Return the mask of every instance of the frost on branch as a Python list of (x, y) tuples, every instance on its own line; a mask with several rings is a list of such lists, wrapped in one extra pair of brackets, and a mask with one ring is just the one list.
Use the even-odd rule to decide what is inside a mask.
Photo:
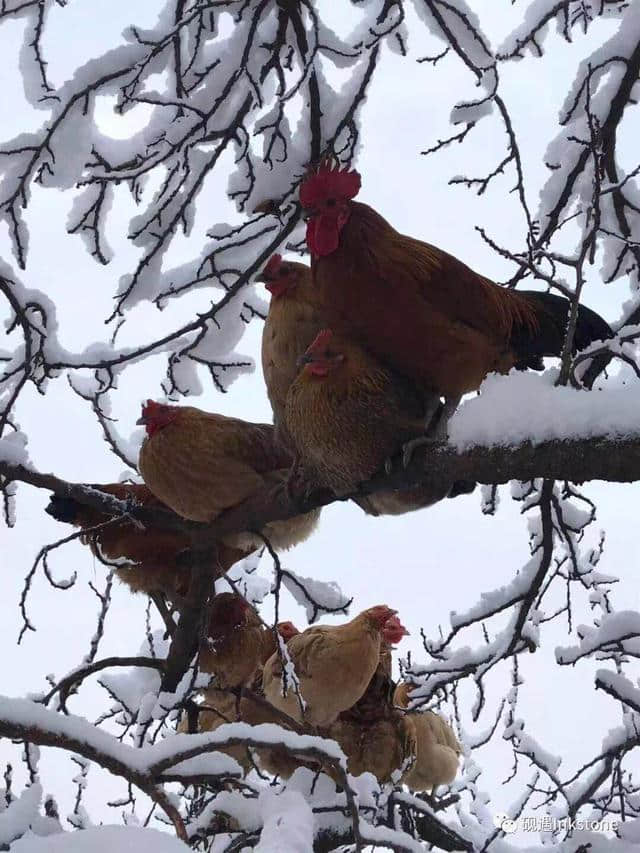
[[(15, 264), (29, 276), (28, 224), (34, 184), (48, 192), (64, 190), (70, 201), (67, 231), (81, 237), (94, 259), (104, 265), (127, 240), (137, 250), (137, 261), (117, 286), (104, 340), (84, 352), (69, 352), (57, 343), (54, 306), (28, 295), (9, 268), (3, 269), (2, 293), (7, 304), (16, 342), (0, 375), (1, 413), (11, 411), (25, 383), (34, 380), (43, 391), (47, 380), (69, 370), (74, 389), (76, 372), (94, 373), (97, 387), (86, 395), (113, 450), (131, 465), (126, 440), (110, 422), (107, 401), (127, 366), (165, 353), (166, 375), (161, 387), (169, 397), (197, 396), (212, 387), (223, 392), (238, 373), (252, 368), (251, 358), (231, 352), (248, 321), (264, 312), (264, 304), (247, 285), (271, 254), (295, 234), (300, 215), (296, 199), (297, 184), (307, 168), (326, 149), (338, 148), (345, 162), (352, 159), (358, 142), (357, 117), (377, 62), (381, 42), (392, 38), (402, 19), (385, 6), (378, 16), (374, 35), (362, 21), (356, 32), (333, 33), (310, 6), (279, 2), (210, 4), (180, 0), (162, 4), (155, 26), (144, 30), (133, 24), (124, 31), (121, 44), (81, 64), (67, 80), (52, 82), (43, 36), (49, 15), (70, 15), (64, 4), (26, 2), (0, 10), (0, 25), (18, 16), (26, 25), (21, 62), (27, 96), (43, 115), (40, 129), (0, 143), (0, 217), (9, 229)], [(161, 335), (150, 332), (133, 347), (118, 347), (115, 342), (135, 305), (150, 303), (164, 312), (176, 301), (190, 306)], [(121, 138), (111, 138), (98, 121), (97, 107), (106, 98), (112, 106), (114, 122), (126, 130), (127, 115), (146, 116), (141, 129)], [(135, 203), (135, 212), (114, 243), (114, 202), (125, 186)], [(224, 176), (228, 196), (216, 208), (226, 221), (208, 234), (211, 186)], [(349, 70), (338, 89), (327, 81), (322, 63), (344, 65)], [(283, 216), (251, 212), (262, 202), (275, 199)], [(192, 297), (201, 294), (195, 310)]]

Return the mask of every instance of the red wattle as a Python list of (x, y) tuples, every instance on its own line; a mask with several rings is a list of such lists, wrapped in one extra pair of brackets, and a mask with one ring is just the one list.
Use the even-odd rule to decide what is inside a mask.
[(336, 219), (328, 216), (320, 215), (309, 220), (307, 224), (307, 230), (306, 237), (308, 247), (313, 257), (321, 257), (329, 255), (337, 249), (339, 244), (339, 229)]
[(286, 282), (270, 282), (265, 285), (267, 290), (269, 291), (274, 299), (280, 297), (289, 288), (289, 284)]

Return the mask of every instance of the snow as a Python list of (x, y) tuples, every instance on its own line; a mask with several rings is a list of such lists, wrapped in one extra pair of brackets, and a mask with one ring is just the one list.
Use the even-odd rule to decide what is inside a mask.
[(289, 853), (305, 853), (313, 849), (314, 825), (314, 817), (310, 806), (301, 794), (295, 791), (285, 791), (279, 794), (266, 789), (259, 795), (258, 806), (263, 825), (260, 840), (254, 849), (260, 853), (280, 853), (285, 850)]
[(536, 56), (540, 56), (545, 41), (554, 22), (558, 32), (563, 32), (565, 26), (570, 30), (577, 27), (584, 31), (597, 16), (603, 12), (604, 16), (619, 16), (623, 10), (614, 4), (607, 4), (603, 9), (600, 0), (584, 0), (581, 5), (584, 16), (577, 14), (565, 15), (565, 8), (555, 0), (530, 0), (524, 12), (522, 23), (512, 31), (499, 47), (498, 54), (502, 56), (522, 56), (525, 50)]
[(17, 430), (0, 437), (0, 462), (4, 462), (13, 465), (29, 465), (29, 455), (26, 449), (28, 440), (26, 434)]
[(117, 851), (121, 853), (185, 853), (189, 848), (186, 844), (167, 833), (148, 828), (115, 826), (106, 825), (73, 832), (66, 832), (44, 838), (28, 835), (15, 842), (11, 847), (11, 853), (113, 853)]
[(319, 737), (308, 735), (299, 735), (282, 729), (274, 724), (262, 724), (254, 727), (244, 723), (223, 724), (216, 731), (197, 735), (176, 734), (158, 743), (137, 749), (122, 743), (115, 737), (96, 727), (80, 716), (57, 714), (30, 700), (0, 696), (0, 721), (13, 725), (40, 728), (87, 746), (132, 771), (145, 774), (155, 772), (160, 765), (167, 769), (191, 757), (189, 753), (203, 752), (218, 745), (225, 746), (230, 739), (253, 739), (264, 745), (285, 744), (294, 749), (315, 748), (344, 764), (344, 755), (335, 742)]
[(616, 695), (621, 697), (622, 701), (626, 703), (636, 712), (640, 707), (640, 689), (634, 685), (629, 679), (618, 673), (603, 669), (596, 670), (596, 681), (605, 688), (609, 688), (615, 691)]
[(215, 753), (211, 755), (202, 754), (173, 765), (170, 771), (170, 777), (181, 776), (186, 778), (197, 777), (242, 777), (242, 769), (236, 760), (222, 753)]
[[(37, 827), (39, 822), (43, 820), (39, 813), (39, 807), (41, 803), (43, 794), (42, 787), (39, 783), (34, 783), (25, 789), (16, 799), (12, 800), (0, 814), (0, 846), (9, 845), (16, 839), (23, 835), (32, 827)], [(45, 835), (48, 833), (39, 831), (37, 835)]]
[(459, 613), (453, 611), (450, 616), (451, 628), (458, 628), (473, 621), (480, 620), (520, 600), (529, 588), (539, 566), (539, 559), (534, 557), (516, 574), (512, 581), (505, 585), (490, 591), (481, 593), (480, 601), (466, 611)]
[(555, 369), (550, 369), (541, 374), (512, 371), (506, 376), (492, 374), (482, 383), (479, 396), (464, 401), (449, 423), (448, 432), (448, 443), (462, 452), (474, 446), (515, 445), (529, 441), (535, 444), (555, 440), (601, 437), (625, 438), (637, 434), (640, 405), (640, 386), (618, 384), (613, 379), (602, 389), (592, 392), (554, 386), (559, 372)]
[[(482, 32), (478, 16), (464, 0), (457, 0), (455, 5), (446, 4), (438, 5), (438, 9), (446, 26), (453, 34), (461, 50), (476, 67), (483, 68), (491, 65), (493, 58), (491, 48)], [(438, 22), (426, 3), (415, 0), (414, 4), (418, 13), (423, 19), (433, 34), (440, 38), (448, 45), (448, 40), (444, 34)]]
[(593, 652), (597, 649), (613, 645), (615, 650), (623, 651), (625, 639), (640, 638), (640, 613), (633, 611), (620, 611), (604, 615), (599, 627), (595, 627), (583, 625), (578, 626), (577, 632), (581, 639), (578, 645), (556, 648), (556, 658), (559, 663), (565, 664), (574, 663), (577, 659)]
[[(235, 591), (235, 587), (245, 599), (255, 606), (261, 603), (271, 590), (271, 582), (257, 572), (263, 556), (260, 552), (255, 552), (234, 564), (224, 577), (216, 581), (215, 589), (217, 593), (228, 591)], [(227, 578), (234, 584), (228, 582)]]
[(298, 604), (305, 608), (307, 620), (311, 625), (319, 616), (329, 613), (347, 613), (351, 600), (344, 595), (337, 583), (333, 582), (322, 582), (309, 577), (304, 577), (287, 568), (282, 574), (282, 582)]
[[(540, 194), (540, 203), (536, 217), (544, 227), (563, 196), (566, 187), (570, 188), (569, 198), (561, 206), (561, 219), (567, 212), (582, 208), (581, 222), (583, 227), (589, 227), (584, 215), (592, 201), (594, 175), (592, 158), (589, 157), (583, 168), (574, 174), (578, 160), (584, 153), (583, 140), (589, 140), (591, 134), (590, 123), (586, 108), (586, 100), (588, 96), (591, 126), (605, 124), (626, 67), (625, 60), (631, 56), (640, 36), (640, 3), (636, 0), (609, 11), (613, 14), (625, 12), (623, 25), (615, 28), (613, 35), (589, 54), (579, 65), (574, 83), (567, 95), (560, 118), (561, 129), (548, 146), (544, 159), (552, 171)], [(601, 211), (600, 247), (603, 251), (602, 277), (606, 280), (611, 276), (618, 277), (628, 272), (626, 264), (616, 271), (616, 258), (621, 248), (615, 209), (605, 195)], [(637, 218), (630, 219), (630, 238), (637, 241), (639, 236)], [(601, 4), (588, 2), (591, 11)], [(632, 181), (629, 185), (630, 192), (635, 193)]]

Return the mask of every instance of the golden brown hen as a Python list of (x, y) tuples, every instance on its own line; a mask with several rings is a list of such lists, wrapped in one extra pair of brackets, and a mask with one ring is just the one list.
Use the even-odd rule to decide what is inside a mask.
[(274, 254), (257, 280), (264, 282), (271, 295), (269, 310), (263, 329), (262, 342), (262, 365), (264, 378), (278, 436), (287, 444), (286, 431), (283, 435), (283, 419), (287, 393), (299, 370), (298, 360), (316, 336), (322, 325), (317, 308), (313, 303), (314, 293), (311, 282), (311, 271), (309, 267), (299, 263), (283, 261), (281, 255)]
[[(142, 416), (137, 422), (146, 426), (147, 435), (140, 452), (139, 467), (146, 484), (156, 496), (184, 518), (202, 522), (210, 522), (226, 509), (235, 506), (266, 487), (282, 485), (292, 462), (289, 452), (276, 442), (273, 425), (251, 423), (195, 408), (165, 405), (149, 400), (143, 407)], [(263, 532), (275, 549), (289, 548), (307, 538), (317, 524), (319, 509), (300, 516), (267, 524)], [(264, 543), (260, 537), (248, 532), (224, 537), (225, 544), (245, 549), (259, 547)]]
[[(448, 398), (445, 416), (451, 412), (461, 394), (477, 389), (490, 371), (507, 371), (512, 367), (541, 369), (543, 355), (560, 355), (569, 308), (568, 300), (550, 293), (522, 292), (500, 287), (439, 248), (401, 234), (371, 207), (353, 200), (360, 190), (359, 173), (323, 164), (301, 184), (300, 200), (308, 215), (307, 244), (312, 256), (313, 281), (330, 327), (358, 339), (387, 366), (412, 380), (417, 386)], [(607, 323), (585, 306), (580, 307), (574, 347), (582, 349), (595, 340), (612, 336)]]
[[(415, 761), (402, 778), (403, 783), (416, 792), (431, 791), (439, 785), (451, 783), (457, 774), (459, 758), (462, 748), (452, 729), (441, 716), (434, 712), (417, 710), (407, 712), (407, 718), (413, 723), (416, 739), (416, 750)], [(397, 687), (394, 696), (394, 703), (403, 708), (408, 706), (410, 693), (414, 686), (402, 681)]]
[[(163, 592), (173, 601), (185, 596), (189, 586), (190, 570), (181, 558), (192, 545), (187, 533), (154, 526), (141, 527), (125, 517), (95, 531), (88, 530), (109, 520), (108, 516), (71, 498), (52, 495), (45, 511), (59, 521), (70, 523), (87, 531), (81, 539), (101, 561), (117, 566), (116, 574), (132, 591), (148, 593)], [(107, 493), (121, 500), (131, 500), (138, 504), (161, 509), (168, 509), (144, 485), (117, 483), (105, 484), (92, 484), (91, 488)], [(218, 572), (220, 576), (249, 552), (219, 543), (217, 551)]]
[[(300, 693), (305, 703), (304, 720), (312, 725), (329, 726), (341, 712), (349, 709), (362, 697), (378, 666), (381, 643), (396, 644), (407, 632), (397, 618), (395, 611), (384, 604), (364, 611), (351, 621), (339, 626), (313, 626), (292, 638), (286, 645), (299, 682)], [(283, 666), (280, 655), (276, 653), (265, 664), (263, 674), (263, 689), (265, 697), (274, 706), (298, 721), (304, 719), (298, 697), (289, 679), (287, 694), (283, 696), (282, 687)]]

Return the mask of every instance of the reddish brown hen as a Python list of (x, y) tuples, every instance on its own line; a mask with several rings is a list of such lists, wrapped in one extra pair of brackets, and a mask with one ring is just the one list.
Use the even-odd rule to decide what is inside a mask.
[[(292, 638), (287, 646), (299, 683), (300, 692), (305, 702), (304, 720), (312, 725), (327, 726), (334, 722), (338, 715), (352, 707), (363, 695), (379, 664), (381, 643), (396, 644), (407, 633), (396, 616), (396, 612), (384, 604), (364, 611), (348, 623), (337, 626), (313, 626)], [(303, 719), (298, 697), (290, 682), (285, 697), (282, 692), (282, 660), (277, 652), (264, 664), (263, 687), (265, 697), (273, 705), (298, 721)]]
[[(139, 470), (152, 493), (184, 518), (208, 523), (225, 510), (238, 504), (266, 487), (282, 485), (292, 462), (291, 454), (276, 441), (273, 425), (251, 423), (217, 414), (205, 412), (193, 407), (183, 407), (160, 404), (150, 400), (144, 406), (138, 423), (146, 426), (147, 436), (140, 451)], [(317, 523), (319, 509), (288, 520), (269, 523), (263, 532), (276, 549), (291, 547), (309, 536)], [(249, 549), (263, 545), (260, 537), (248, 532), (225, 537), (224, 542), (232, 547)]]
[[(283, 718), (267, 705), (260, 702), (261, 692), (261, 665), (256, 671), (251, 687), (252, 691), (258, 695), (257, 700), (233, 691), (210, 687), (202, 693), (202, 707), (197, 716), (197, 730), (201, 732), (214, 730), (226, 722), (242, 721), (254, 725), (269, 723), (283, 724)], [(286, 750), (270, 749), (257, 749), (256, 754), (263, 769), (272, 774), (287, 778), (300, 766), (300, 761), (291, 756)], [(239, 746), (223, 750), (241, 764), (247, 772), (253, 765), (246, 748)], [(276, 628), (286, 642), (298, 633), (298, 629), (290, 622), (280, 622)], [(270, 639), (266, 637), (261, 653), (263, 660), (275, 651), (275, 639), (269, 630)], [(178, 731), (189, 732), (189, 720), (186, 714), (182, 719)], [(242, 654), (241, 643), (235, 649)]]
[[(45, 511), (59, 521), (69, 523), (88, 531), (80, 538), (102, 562), (117, 565), (116, 574), (134, 592), (154, 593), (163, 591), (172, 601), (185, 596), (188, 588), (191, 573), (180, 558), (192, 545), (186, 533), (154, 526), (140, 527), (125, 517), (95, 531), (88, 530), (109, 520), (108, 516), (71, 498), (52, 495)], [(121, 500), (132, 500), (142, 505), (168, 509), (149, 490), (145, 485), (114, 483), (110, 484), (92, 484), (91, 488), (108, 493)], [(217, 557), (220, 576), (248, 552), (219, 543)], [(117, 566), (124, 561), (125, 565)]]
[(415, 732), (410, 717), (393, 707), (394, 684), (391, 678), (391, 647), (383, 642), (377, 668), (363, 695), (353, 707), (341, 713), (338, 718), (326, 731), (326, 736), (336, 740), (347, 756), (348, 770), (354, 776), (367, 772), (373, 773), (381, 784), (390, 781), (396, 771), (400, 771), (415, 756), (416, 746)]
[[(477, 389), (489, 371), (506, 372), (512, 367), (541, 369), (543, 356), (560, 354), (570, 305), (566, 299), (552, 294), (516, 291), (498, 286), (441, 249), (397, 232), (380, 214), (367, 205), (353, 201), (361, 186), (358, 172), (322, 165), (301, 184), (300, 200), (308, 215), (307, 244), (312, 256), (313, 281), (330, 326), (357, 339), (388, 366), (411, 380), (419, 387), (449, 399), (444, 415), (450, 414), (461, 394)], [(596, 340), (612, 335), (607, 323), (585, 306), (580, 307), (575, 345), (579, 350)]]
[(271, 654), (275, 644), (272, 633), (268, 628), (264, 626), (254, 608), (241, 596), (235, 593), (225, 592), (216, 595), (212, 600), (209, 615), (209, 625), (206, 645), (201, 649), (199, 663), (200, 669), (215, 676), (216, 686), (224, 688), (234, 688), (250, 684), (253, 680), (258, 669)]

